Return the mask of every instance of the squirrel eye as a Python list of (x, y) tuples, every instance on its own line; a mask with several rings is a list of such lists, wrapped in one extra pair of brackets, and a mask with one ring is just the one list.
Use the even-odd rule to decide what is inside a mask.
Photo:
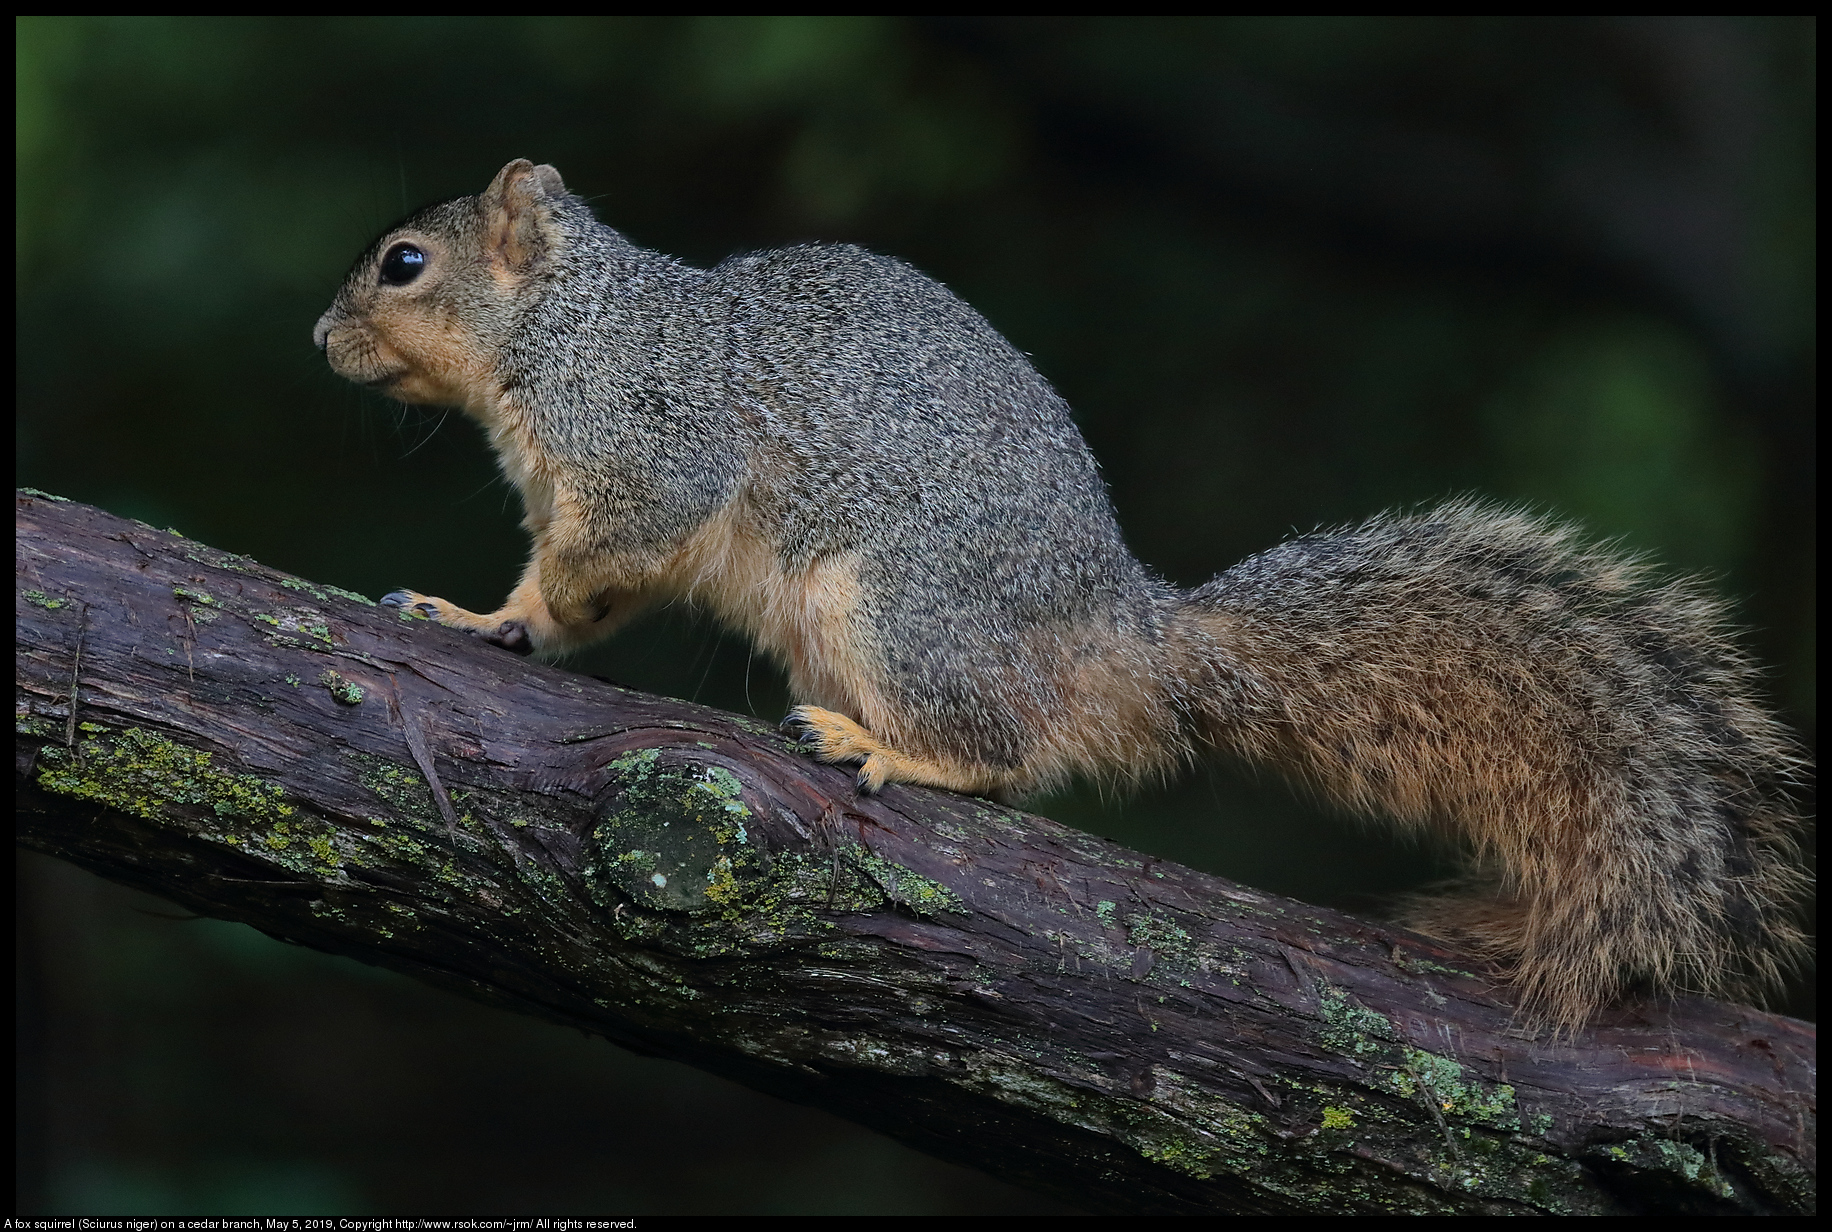
[(390, 249), (381, 263), (380, 280), (384, 285), (399, 286), (412, 282), (424, 269), (427, 262), (426, 254), (414, 245), (402, 243)]

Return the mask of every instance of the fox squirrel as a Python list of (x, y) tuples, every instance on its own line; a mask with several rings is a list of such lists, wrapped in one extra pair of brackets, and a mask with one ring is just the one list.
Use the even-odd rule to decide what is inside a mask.
[(908, 782), (1013, 800), (1082, 771), (1134, 780), (1175, 770), (1208, 746), (1279, 767), (1349, 808), (1464, 837), (1479, 869), (1463, 893), (1421, 902), (1406, 922), (1505, 965), (1531, 1018), (1576, 1027), (1599, 1005), (1638, 985), (1753, 996), (1806, 952), (1792, 909), (1805, 886), (1786, 789), (1804, 764), (1794, 741), (1755, 699), (1756, 670), (1724, 632), (1722, 605), (1689, 582), (1653, 582), (1643, 566), (1583, 544), (1571, 530), (1469, 499), (1287, 541), (1186, 592), (1157, 579), (1127, 551), (1094, 461), (1062, 400), (1014, 346), (950, 291), (902, 262), (849, 246), (813, 245), (735, 256), (708, 272), (633, 245), (569, 193), (554, 168), (514, 160), (481, 193), (428, 206), (382, 236), (358, 260), (313, 334), (336, 373), (405, 402), (459, 406), (480, 421), (524, 504), (533, 557), (503, 608), (482, 616), (407, 590), (383, 599), (520, 653), (557, 654), (607, 636), (648, 606), (680, 596), (702, 604), (782, 662), (799, 701), (784, 724), (821, 761), (858, 765), (859, 791)]

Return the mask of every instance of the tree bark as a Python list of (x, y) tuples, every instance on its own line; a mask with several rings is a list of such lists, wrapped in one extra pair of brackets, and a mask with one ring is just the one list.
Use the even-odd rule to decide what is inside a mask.
[(544, 667), (352, 595), (91, 508), (24, 490), (17, 495), (17, 784), (20, 842), (190, 908), (569, 1025), (854, 1119), (930, 1152), (1093, 1208), (1118, 1212), (1359, 1213), (1811, 1212), (1815, 1202), (1815, 1031), (1808, 1023), (1696, 998), (1661, 999), (1615, 1009), (1575, 1039), (1555, 1041), (1521, 1030), (1493, 973), (1421, 936), (1245, 888), (980, 799), (900, 786), (860, 798), (847, 770), (813, 764), (766, 724)]

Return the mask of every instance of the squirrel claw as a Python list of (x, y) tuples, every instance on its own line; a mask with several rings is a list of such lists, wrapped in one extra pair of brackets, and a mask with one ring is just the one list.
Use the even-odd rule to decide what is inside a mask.
[(797, 747), (803, 751), (811, 751), (824, 760), (829, 760), (823, 754), (827, 746), (827, 738), (819, 726), (811, 719), (802, 713), (802, 708), (798, 707), (782, 719), (778, 726), (779, 731), (793, 739)]
[(779, 723), (779, 730), (793, 739), (798, 748), (805, 751), (819, 748), (823, 743), (821, 733), (805, 720), (790, 717)]
[(381, 606), (405, 609), (430, 620), (437, 620), (438, 607), (430, 601), (417, 598), (413, 591), (397, 590), (382, 597), (378, 602)]

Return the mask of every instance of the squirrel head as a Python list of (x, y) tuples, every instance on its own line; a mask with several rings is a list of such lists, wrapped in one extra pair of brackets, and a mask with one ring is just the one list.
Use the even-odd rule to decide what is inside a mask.
[(541, 292), (567, 243), (556, 218), (570, 198), (556, 169), (518, 159), (506, 165), (482, 194), (451, 199), (418, 211), (376, 240), (356, 263), (314, 331), (314, 341), (339, 375), (405, 402), (457, 406), (482, 414), (498, 394), (497, 357), (523, 311)]

